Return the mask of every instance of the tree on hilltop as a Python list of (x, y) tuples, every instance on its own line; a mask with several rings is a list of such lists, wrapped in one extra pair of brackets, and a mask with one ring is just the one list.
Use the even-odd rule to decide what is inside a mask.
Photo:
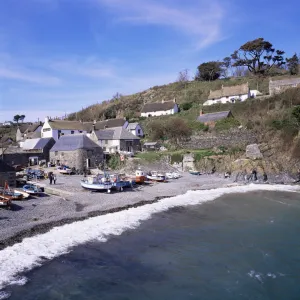
[(18, 124), (20, 120), (21, 116), (17, 114), (17, 116), (16, 114), (13, 118), (13, 121), (17, 123)]
[(222, 67), (223, 63), (218, 61), (209, 61), (211, 62), (206, 62), (199, 65), (197, 69), (198, 69), (196, 76), (195, 75), (195, 80), (212, 81), (216, 80), (217, 79), (221, 76), (223, 70)]
[(19, 120), (23, 123), (24, 120), (26, 116), (24, 115), (20, 115), (20, 116)]
[(177, 82), (185, 83), (185, 82), (189, 81), (189, 70), (187, 69), (184, 70), (179, 72)]
[(299, 62), (300, 62), (298, 57), (297, 54), (295, 54), (290, 58), (288, 58), (286, 59), (288, 71), (289, 71), (290, 75), (298, 75), (299, 73)]
[(246, 66), (250, 72), (255, 75), (267, 75), (274, 66), (279, 68), (286, 64), (283, 56), (285, 52), (280, 50), (275, 50), (270, 42), (266, 41), (262, 38), (259, 38), (248, 42), (243, 45), (231, 55), (232, 60), (234, 61), (233, 66), (239, 67)]

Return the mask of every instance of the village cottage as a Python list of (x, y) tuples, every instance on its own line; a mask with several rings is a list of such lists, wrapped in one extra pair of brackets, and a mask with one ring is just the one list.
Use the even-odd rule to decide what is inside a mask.
[(283, 92), (288, 89), (293, 88), (300, 87), (300, 78), (290, 78), (288, 79), (278, 80), (274, 80), (270, 79), (269, 84), (269, 93), (271, 96), (282, 93)]
[(164, 115), (171, 115), (179, 112), (179, 108), (175, 98), (171, 101), (166, 101), (162, 100), (162, 102), (150, 103), (145, 104), (141, 112), (141, 117), (161, 116)]
[(157, 142), (145, 142), (143, 145), (142, 150), (145, 151), (159, 151), (161, 147), (161, 144)]
[(13, 186), (13, 188), (16, 184), (16, 173), (15, 169), (7, 164), (2, 160), (0, 158), (0, 187), (4, 187), (5, 183), (6, 182), (7, 182), (9, 186)]
[(134, 153), (141, 150), (140, 138), (136, 136), (128, 131), (122, 127), (117, 127), (115, 128), (111, 128), (97, 131), (93, 131), (91, 135), (91, 139), (98, 143), (98, 145), (102, 147), (105, 153), (124, 153), (128, 152), (130, 153)]
[(41, 137), (41, 132), (43, 124), (40, 122), (36, 122), (38, 123), (28, 124), (20, 124), (17, 129), (16, 136), (16, 140), (17, 142), (21, 142), (28, 138), (32, 137), (33, 134), (35, 134), (35, 138), (40, 137)]
[(231, 111), (223, 111), (219, 112), (211, 113), (204, 114), (202, 110), (200, 110), (200, 114), (196, 120), (210, 127), (214, 127), (217, 121), (228, 118), (233, 118)]
[(60, 138), (53, 147), (50, 151), (50, 161), (58, 165), (60, 164), (69, 166), (70, 168), (74, 168), (78, 170), (82, 170), (85, 168), (95, 168), (99, 166), (103, 161), (103, 152), (102, 148), (93, 141), (85, 134), (76, 134), (72, 135), (65, 135), (60, 137)]
[(78, 121), (53, 120), (46, 118), (43, 126), (42, 129), (41, 137), (44, 138), (48, 138), (52, 137), (55, 141), (58, 141), (61, 136), (68, 135), (83, 133), (87, 133), (88, 129), (88, 125)]
[(248, 82), (244, 84), (232, 86), (225, 86), (225, 88), (222, 84), (222, 89), (213, 91), (211, 90), (207, 101), (203, 103), (204, 106), (213, 105), (213, 104), (222, 103), (233, 103), (240, 102), (244, 101), (249, 98), (254, 98), (261, 94), (259, 91), (255, 90), (250, 90)]

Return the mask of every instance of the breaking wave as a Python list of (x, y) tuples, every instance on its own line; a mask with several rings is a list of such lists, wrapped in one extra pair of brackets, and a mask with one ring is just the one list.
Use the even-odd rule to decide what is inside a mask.
[[(96, 240), (104, 242), (112, 235), (119, 235), (128, 229), (136, 228), (141, 222), (150, 218), (153, 214), (165, 211), (173, 207), (196, 205), (213, 200), (225, 194), (236, 193), (245, 193), (258, 190), (273, 191), (295, 192), (299, 191), (299, 187), (293, 186), (286, 186), (258, 185), (252, 184), (245, 186), (239, 186), (228, 188), (220, 188), (212, 190), (208, 190), (188, 191), (186, 194), (164, 199), (152, 204), (148, 204), (139, 207), (99, 216), (53, 228), (47, 233), (24, 239), (21, 243), (15, 244), (0, 251), (0, 290), (8, 285), (15, 284), (26, 284), (26, 279), (18, 275), (22, 273), (42, 265), (45, 260), (50, 260), (60, 255), (68, 253), (72, 247), (91, 241)], [(0, 299), (8, 294), (0, 293)]]

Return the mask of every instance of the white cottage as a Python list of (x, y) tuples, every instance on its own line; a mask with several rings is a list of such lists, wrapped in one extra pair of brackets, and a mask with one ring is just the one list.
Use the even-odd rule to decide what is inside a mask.
[(47, 118), (46, 118), (44, 124), (42, 128), (41, 135), (42, 138), (48, 138), (52, 137), (57, 142), (59, 138), (64, 135), (78, 134), (81, 133), (87, 133), (87, 127), (84, 123), (77, 121), (54, 120)]
[(220, 103), (226, 104), (224, 103), (233, 103), (240, 102), (244, 101), (249, 98), (254, 98), (261, 94), (259, 91), (255, 90), (250, 90), (248, 82), (244, 84), (232, 86), (225, 86), (225, 88), (222, 84), (222, 89), (213, 91), (211, 90), (207, 101), (202, 104), (205, 106), (211, 105), (215, 104)]
[(171, 115), (179, 112), (179, 108), (176, 102), (176, 101), (175, 97), (174, 100), (170, 101), (166, 101), (162, 100), (162, 102), (151, 103), (145, 104), (141, 112), (141, 117), (161, 116), (164, 115)]

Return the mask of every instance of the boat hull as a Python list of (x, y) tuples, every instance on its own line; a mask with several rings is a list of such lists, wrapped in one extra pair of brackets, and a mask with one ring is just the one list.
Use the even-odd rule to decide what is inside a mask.
[(158, 182), (163, 182), (167, 179), (165, 177), (161, 176), (152, 176), (148, 175), (147, 178), (148, 180)]
[(192, 175), (201, 175), (201, 173), (197, 171), (190, 171), (189, 173)]
[(97, 184), (93, 183), (92, 184), (84, 181), (81, 181), (81, 186), (85, 189), (93, 191), (104, 191), (111, 192), (109, 191), (113, 188), (113, 184), (109, 183), (105, 184), (106, 183), (101, 183)]

